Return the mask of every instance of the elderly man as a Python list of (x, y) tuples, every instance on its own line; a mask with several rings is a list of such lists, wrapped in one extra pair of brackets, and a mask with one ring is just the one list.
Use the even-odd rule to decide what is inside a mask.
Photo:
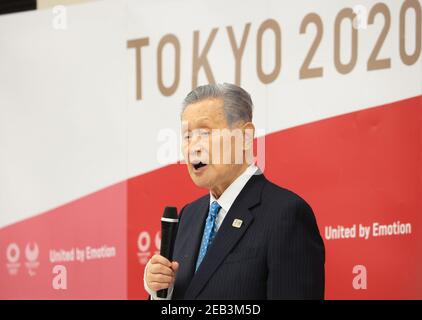
[[(312, 209), (300, 196), (267, 180), (258, 167), (251, 163), (250, 153), (253, 147), (254, 126), (252, 122), (252, 102), (249, 94), (240, 87), (231, 84), (201, 85), (186, 96), (182, 113), (183, 131), (183, 150), (189, 174), (195, 184), (208, 189), (210, 193), (183, 207), (181, 213), (172, 262), (159, 255), (152, 256), (146, 267), (144, 277), (144, 286), (153, 299), (158, 299), (156, 291), (169, 287), (167, 299), (324, 299), (324, 272), (325, 250)], [(223, 140), (229, 135), (228, 143)]]

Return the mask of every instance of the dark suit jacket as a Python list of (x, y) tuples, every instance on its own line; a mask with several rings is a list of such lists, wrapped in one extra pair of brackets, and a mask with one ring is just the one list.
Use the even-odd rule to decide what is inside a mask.
[[(252, 176), (236, 199), (222, 223), (206, 255), (196, 273), (194, 271), (204, 227), (209, 208), (209, 195), (204, 196), (184, 207), (181, 212), (179, 226), (174, 249), (173, 260), (179, 262), (180, 266), (176, 277), (172, 299), (324, 299), (324, 271), (325, 253), (323, 244), (312, 209), (303, 199), (294, 193), (270, 182), (262, 174)], [(233, 219), (241, 219), (243, 222), (240, 228), (232, 227)]]

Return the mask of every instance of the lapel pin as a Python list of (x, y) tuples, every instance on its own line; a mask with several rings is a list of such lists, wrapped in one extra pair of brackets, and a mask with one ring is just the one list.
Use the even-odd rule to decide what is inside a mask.
[(232, 226), (236, 228), (240, 228), (243, 222), (242, 220), (238, 219), (234, 219), (232, 225)]

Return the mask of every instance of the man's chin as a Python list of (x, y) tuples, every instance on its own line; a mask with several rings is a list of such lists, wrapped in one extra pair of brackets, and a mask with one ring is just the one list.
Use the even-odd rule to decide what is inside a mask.
[(204, 177), (198, 177), (194, 175), (196, 174), (191, 174), (191, 178), (194, 184), (199, 187), (209, 189), (210, 185), (208, 180), (204, 179)]

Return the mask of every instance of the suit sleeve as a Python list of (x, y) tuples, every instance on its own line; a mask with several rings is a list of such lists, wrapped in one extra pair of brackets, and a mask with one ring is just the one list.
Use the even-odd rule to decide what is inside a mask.
[(303, 199), (299, 198), (294, 200), (277, 215), (276, 222), (272, 224), (269, 239), (267, 258), (268, 269), (267, 286), (267, 299), (324, 299), (324, 292), (325, 272), (324, 268), (325, 258), (325, 251), (323, 242), (319, 232), (314, 214), (310, 206)]

